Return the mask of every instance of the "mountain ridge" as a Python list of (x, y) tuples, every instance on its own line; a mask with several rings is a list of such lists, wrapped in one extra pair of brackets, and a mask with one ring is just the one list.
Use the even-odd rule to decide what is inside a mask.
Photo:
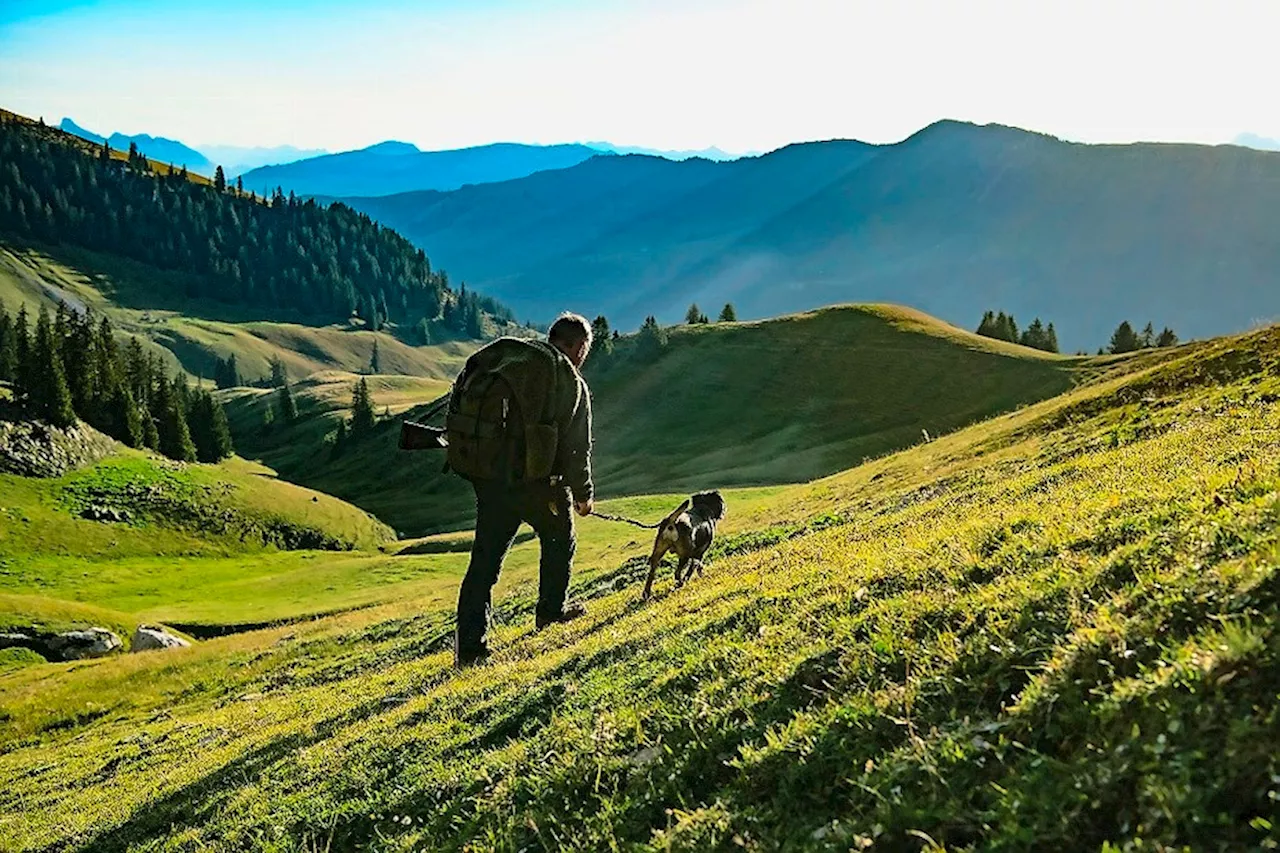
[[(399, 195), (350, 199), (352, 205), (395, 229), (526, 316), (544, 320), (568, 304), (608, 316), (616, 327), (633, 328), (648, 314), (675, 323), (692, 301), (710, 309), (734, 301), (740, 317), (764, 317), (840, 302), (887, 301), (907, 304), (961, 326), (973, 326), (987, 307), (1055, 321), (1065, 348), (1091, 350), (1103, 345), (1118, 322), (1152, 320), (1193, 338), (1236, 331), (1280, 315), (1280, 298), (1266, 272), (1280, 266), (1280, 247), (1268, 236), (1280, 229), (1280, 158), (1240, 147), (1149, 143), (1092, 146), (1010, 127), (943, 120), (895, 144), (879, 145), (845, 141), (796, 144), (759, 157), (722, 163), (688, 160), (663, 171), (632, 156), (434, 196)], [(595, 202), (583, 212), (555, 202), (563, 195)], [(591, 197), (592, 182), (612, 190)]]

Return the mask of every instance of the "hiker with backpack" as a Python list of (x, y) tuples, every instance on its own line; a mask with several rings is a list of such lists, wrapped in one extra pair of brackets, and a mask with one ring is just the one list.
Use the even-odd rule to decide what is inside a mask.
[(456, 663), (460, 668), (483, 660), (491, 652), (486, 642), (491, 608), (491, 593), (505, 557), (522, 522), (530, 525), (538, 536), (541, 547), (539, 589), (535, 620), (537, 630), (584, 615), (582, 604), (564, 604), (576, 545), (572, 511), (587, 517), (593, 509), (591, 405), (588, 388), (580, 372), (592, 345), (592, 329), (585, 317), (566, 312), (551, 326), (547, 342), (502, 337), (471, 355), (453, 387), (446, 420), (449, 468), (472, 483), (476, 499), (476, 527), (469, 566), (459, 593), (455, 649)]

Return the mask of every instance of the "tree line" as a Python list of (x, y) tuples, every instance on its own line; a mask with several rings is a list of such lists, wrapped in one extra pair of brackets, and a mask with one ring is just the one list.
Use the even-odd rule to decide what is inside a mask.
[(63, 302), (52, 317), (43, 306), (32, 325), (24, 305), (13, 318), (0, 307), (0, 380), (13, 387), (16, 405), (26, 413), (60, 427), (71, 427), (79, 418), (130, 447), (151, 449), (179, 461), (217, 462), (235, 452), (223, 407), (207, 389), (190, 387), (183, 373), (169, 379), (157, 354), (145, 352), (135, 336), (122, 349), (108, 320), (69, 309)]
[(515, 319), (509, 310), (489, 297), (451, 291), (446, 272), (433, 269), (426, 255), (395, 232), (343, 204), (321, 205), (278, 190), (263, 200), (216, 177), (212, 186), (190, 180), (185, 168), (160, 171), (133, 147), (127, 159), (113, 157), (109, 145), (95, 147), (53, 129), (0, 115), (0, 230), (50, 244), (68, 244), (121, 255), (161, 269), (182, 273), (186, 297), (278, 309), (305, 307), (306, 314), (340, 321), (357, 315), (375, 330), (392, 321), (408, 325), (437, 319), (459, 334), (481, 337), (485, 312), (506, 323)]
[(986, 311), (976, 331), (980, 335), (1054, 353), (1060, 352), (1055, 328), (1051, 321), (1046, 327), (1038, 316), (1029, 327), (1020, 333), (1014, 315), (1001, 312)]
[[(976, 330), (977, 334), (1055, 353), (1059, 351), (1056, 331), (1052, 322), (1045, 327), (1038, 316), (1031, 325), (1020, 333), (1014, 315), (986, 310)], [(1110, 353), (1114, 354), (1130, 352), (1153, 347), (1166, 347), (1176, 345), (1179, 339), (1172, 329), (1165, 327), (1157, 336), (1152, 323), (1148, 322), (1142, 332), (1136, 332), (1128, 321), (1122, 321), (1115, 330), (1106, 348), (1099, 348), (1096, 354)]]

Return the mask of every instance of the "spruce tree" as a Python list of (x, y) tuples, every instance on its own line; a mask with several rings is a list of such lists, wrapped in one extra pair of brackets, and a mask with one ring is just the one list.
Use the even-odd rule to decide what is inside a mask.
[(702, 313), (697, 304), (693, 303), (688, 307), (685, 317), (686, 324), (691, 325), (697, 324), (701, 321)]
[(14, 383), (19, 389), (29, 393), (32, 375), (31, 345), (27, 311), (25, 305), (21, 305), (16, 316), (13, 330), (14, 342), (13, 346), (15, 358)]
[(1056, 353), (1060, 352), (1059, 345), (1054, 325), (1051, 321), (1047, 327), (1045, 334), (1045, 345), (1044, 349), (1049, 352)]
[(637, 336), (636, 350), (639, 357), (645, 360), (656, 358), (667, 344), (667, 332), (660, 327), (654, 316), (650, 315), (645, 320), (641, 327)]
[(345, 447), (348, 435), (346, 420), (340, 419), (333, 435), (333, 442), (331, 446), (330, 459), (335, 458), (341, 454)]
[(113, 428), (111, 435), (131, 447), (138, 448), (144, 446), (145, 434), (142, 414), (127, 387), (121, 383), (117, 383), (113, 394), (111, 419)]
[(281, 412), (285, 421), (290, 422), (296, 421), (298, 417), (298, 410), (295, 398), (292, 392), (290, 385), (286, 383), (280, 389), (278, 393)]
[(736, 311), (732, 303), (726, 303), (719, 315), (718, 322), (727, 323), (737, 322)]
[(356, 384), (353, 391), (351, 426), (351, 432), (356, 435), (367, 433), (374, 427), (376, 418), (375, 412), (367, 384), (362, 376)]
[(38, 320), (32, 356), (35, 364), (40, 366), (34, 376), (33, 386), (28, 392), (33, 411), (55, 426), (67, 428), (75, 423), (76, 418), (72, 400), (54, 338), (53, 327), (46, 310), (42, 308)]
[(13, 383), (16, 379), (17, 365), (16, 338), (12, 319), (6, 311), (0, 305), (0, 381)]
[(994, 338), (998, 336), (997, 331), (995, 312), (989, 310), (984, 313), (976, 332), (979, 335)]
[(1122, 321), (1114, 332), (1109, 343), (1108, 351), (1113, 354), (1133, 352), (1140, 348), (1141, 340), (1128, 321)]
[(369, 374), (381, 374), (380, 356), (378, 340), (375, 338), (371, 354), (369, 365)]
[(287, 371), (283, 362), (278, 354), (273, 354), (269, 362), (271, 373), (270, 379), (272, 387), (280, 387), (288, 383)]
[(1156, 346), (1161, 348), (1175, 346), (1179, 340), (1177, 335), (1168, 327), (1164, 327), (1156, 341)]
[(161, 372), (158, 379), (154, 401), (152, 408), (157, 420), (160, 452), (172, 459), (185, 462), (196, 462), (196, 451), (191, 436), (185, 413), (170, 383)]
[(1155, 334), (1152, 322), (1148, 322), (1139, 337), (1139, 348), (1150, 348), (1155, 346)]
[(215, 190), (219, 193), (224, 193), (226, 189), (226, 181), (224, 172), (222, 166), (219, 164), (216, 168), (214, 178), (214, 184)]
[(156, 452), (160, 452), (160, 445), (159, 432), (156, 418), (147, 408), (139, 406), (139, 414), (142, 422), (143, 436), (143, 445), (148, 449)]

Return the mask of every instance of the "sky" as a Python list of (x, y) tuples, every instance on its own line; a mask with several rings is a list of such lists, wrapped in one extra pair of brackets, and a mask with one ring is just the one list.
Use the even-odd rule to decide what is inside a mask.
[(892, 143), (941, 118), (1009, 124), (1083, 142), (1166, 141), (1225, 143), (1244, 131), (1280, 139), (1279, 59), (1273, 41), (1280, 28), (1280, 1), (1078, 0), (782, 0), (362, 0), (231, 0), (197, 5), (153, 0), (0, 0), (0, 106), (54, 123), (66, 115), (95, 132), (152, 133), (194, 144), (281, 145), (345, 150), (392, 138), (439, 150), (498, 141), (549, 143), (596, 140), (666, 149), (772, 150), (790, 142), (837, 138)]

